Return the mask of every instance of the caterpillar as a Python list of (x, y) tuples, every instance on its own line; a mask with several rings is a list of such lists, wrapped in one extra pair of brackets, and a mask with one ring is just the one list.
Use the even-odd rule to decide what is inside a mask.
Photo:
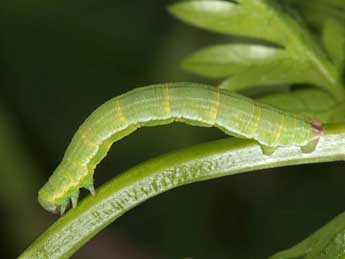
[(61, 162), (47, 182), (39, 192), (38, 199), (43, 208), (51, 212), (59, 212), (63, 214), (71, 201), (73, 208), (77, 205), (80, 188), (86, 188), (94, 195), (93, 178), (94, 170), (97, 165), (106, 155), (112, 144), (141, 127), (168, 124), (175, 121), (197, 126), (210, 127), (216, 127), (230, 136), (257, 140), (265, 154), (270, 155), (279, 147), (290, 146), (299, 146), (303, 152), (310, 152), (314, 150), (323, 131), (321, 123), (314, 121), (309, 121), (292, 113), (285, 112), (255, 101), (230, 91), (210, 86), (191, 83), (173, 83), (147, 86), (135, 89), (108, 101), (96, 109), (79, 128), (73, 137), (67, 149)]

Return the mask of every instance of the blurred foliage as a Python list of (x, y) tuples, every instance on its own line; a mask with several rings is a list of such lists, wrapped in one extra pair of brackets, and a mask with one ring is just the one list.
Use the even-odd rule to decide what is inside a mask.
[[(18, 124), (11, 121), (9, 113), (0, 105), (0, 141), (1, 145), (0, 154), (0, 159), (1, 167), (0, 172), (2, 179), (2, 184), (0, 190), (1, 199), (2, 225), (1, 229), (6, 233), (4, 242), (7, 242), (8, 247), (17, 250), (21, 249), (29, 244), (28, 242), (45, 229), (48, 225), (48, 221), (46, 217), (39, 212), (39, 207), (36, 201), (36, 191), (40, 184), (37, 183), (39, 168), (28, 154), (27, 150), (22, 142), (22, 137), (18, 133), (16, 128)], [(31, 221), (24, 221), (23, 215), (27, 219)], [(4, 250), (5, 254), (9, 251)]]
[(297, 8), (304, 18), (308, 24), (316, 29), (322, 29), (324, 24), (330, 19), (335, 19), (339, 22), (344, 23), (345, 21), (345, 2), (342, 0), (317, 0), (311, 1), (303, 0), (305, 1), (295, 0), (282, 0), (289, 4), (294, 8)]
[(335, 100), (329, 95), (325, 92), (321, 90), (309, 87), (299, 87), (299, 89), (292, 89), (288, 92), (284, 92), (272, 93), (261, 96), (259, 100), (265, 103), (279, 108), (283, 110), (290, 111), (304, 116), (310, 120), (315, 119), (324, 122), (332, 123), (341, 121), (345, 121), (345, 101), (339, 101), (341, 102)]
[(312, 235), (293, 247), (285, 251), (278, 253), (269, 259), (297, 259), (301, 258), (310, 259), (323, 259), (330, 258), (339, 259), (344, 258), (345, 254), (344, 245), (344, 240), (345, 214), (342, 213), (320, 229), (314, 233)]
[[(37, 206), (36, 199), (37, 190), (46, 180), (59, 161), (72, 135), (82, 121), (93, 109), (106, 100), (136, 86), (162, 81), (191, 81), (200, 80), (181, 71), (177, 65), (179, 60), (196, 49), (214, 44), (228, 44), (229, 36), (211, 34), (183, 25), (172, 18), (165, 10), (165, 6), (175, 1), (139, 0), (117, 2), (108, 0), (60, 1), (5, 1), (0, 2), (0, 16), (1, 104), (11, 115), (0, 123), (1, 164), (5, 166), (1, 170), (1, 195), (2, 212), (1, 228), (3, 232), (4, 253), (10, 259), (19, 254), (41, 230), (43, 218), (55, 219)], [(75, 258), (99, 258), (100, 251), (104, 252), (101, 258), (112, 258), (122, 252), (122, 258), (180, 258), (189, 256), (195, 258), (264, 258), (301, 240), (344, 209), (344, 184), (343, 163), (333, 163), (267, 170), (265, 175), (240, 175), (183, 187), (150, 200), (120, 219), (83, 248)], [(144, 129), (116, 144), (106, 160), (97, 170), (105, 173), (96, 175), (96, 182), (101, 183), (112, 177), (105, 172), (119, 172), (146, 159), (167, 151), (224, 136), (216, 130), (196, 128), (180, 125)], [(319, 16), (307, 15), (307, 21), (321, 36), (325, 15), (320, 12)], [(343, 7), (330, 8), (330, 13), (336, 13), (338, 20), (343, 20)], [(342, 5), (342, 0), (318, 1), (321, 5), (333, 6), (333, 2)], [(312, 13), (313, 6), (297, 4), (306, 13)], [(40, 226), (32, 225), (33, 218), (40, 222)], [(31, 158), (25, 158), (28, 153), (32, 154)], [(298, 1), (305, 4), (312, 1)], [(123, 245), (113, 249), (119, 243)]]

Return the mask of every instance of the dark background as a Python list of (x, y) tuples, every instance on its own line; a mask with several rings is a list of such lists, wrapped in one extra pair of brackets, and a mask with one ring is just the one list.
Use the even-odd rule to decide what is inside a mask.
[[(57, 218), (40, 208), (37, 202), (37, 192), (60, 161), (63, 153), (77, 127), (95, 108), (108, 99), (138, 86), (167, 81), (206, 81), (183, 72), (178, 65), (180, 59), (197, 48), (219, 42), (225, 42), (227, 38), (200, 30), (181, 23), (169, 15), (165, 6), (173, 1), (153, 0), (112, 1), (108, 0), (40, 1), (36, 0), (6, 0), (0, 2), (0, 63), (1, 73), (0, 90), (0, 168), (1, 258), (15, 258), (22, 251)], [(277, 251), (295, 244), (320, 227), (343, 210), (345, 197), (343, 163), (328, 163), (268, 170), (228, 177), (185, 186), (156, 197), (131, 211), (111, 225), (83, 247), (73, 258), (122, 258), (126, 259), (157, 258), (207, 258), (252, 259), (265, 258)], [(124, 170), (144, 160), (172, 150), (207, 141), (227, 137), (217, 130), (175, 124), (167, 126), (142, 129), (114, 145), (110, 153), (98, 168), (95, 176), (96, 187)]]

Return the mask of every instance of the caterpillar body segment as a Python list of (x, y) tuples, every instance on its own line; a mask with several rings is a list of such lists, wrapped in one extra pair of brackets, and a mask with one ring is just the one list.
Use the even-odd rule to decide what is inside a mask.
[(48, 181), (39, 192), (39, 202), (47, 210), (53, 212), (59, 211), (63, 213), (71, 201), (74, 208), (77, 203), (80, 188), (85, 188), (94, 194), (93, 181), (93, 175), (96, 166), (106, 155), (112, 144), (141, 127), (167, 124), (178, 121), (192, 125), (208, 127), (217, 127), (228, 135), (251, 139), (255, 139), (261, 146), (267, 155), (279, 147), (288, 146), (299, 146), (305, 152), (313, 151), (322, 132), (322, 125), (317, 122), (308, 122), (294, 114), (281, 111), (228, 91), (209, 86), (189, 83), (174, 83), (176, 84), (155, 85), (138, 88), (110, 100), (98, 108), (87, 118), (74, 135), (66, 151), (62, 161)]

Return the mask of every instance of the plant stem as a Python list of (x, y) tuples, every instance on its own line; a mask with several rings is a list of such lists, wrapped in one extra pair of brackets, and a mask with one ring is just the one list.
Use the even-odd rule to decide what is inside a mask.
[(100, 187), (96, 195), (85, 198), (76, 208), (71, 210), (57, 221), (30, 246), (19, 258), (68, 258), (90, 239), (112, 222), (129, 210), (152, 197), (179, 186), (191, 183), (260, 169), (310, 163), (345, 160), (345, 124), (334, 124), (325, 126), (325, 134), (321, 138), (316, 150), (310, 153), (302, 153), (298, 147), (279, 148), (274, 154), (269, 156), (263, 155), (260, 146), (254, 141), (242, 139), (230, 138), (199, 145), (179, 151), (164, 155), (143, 163), (129, 170)]

